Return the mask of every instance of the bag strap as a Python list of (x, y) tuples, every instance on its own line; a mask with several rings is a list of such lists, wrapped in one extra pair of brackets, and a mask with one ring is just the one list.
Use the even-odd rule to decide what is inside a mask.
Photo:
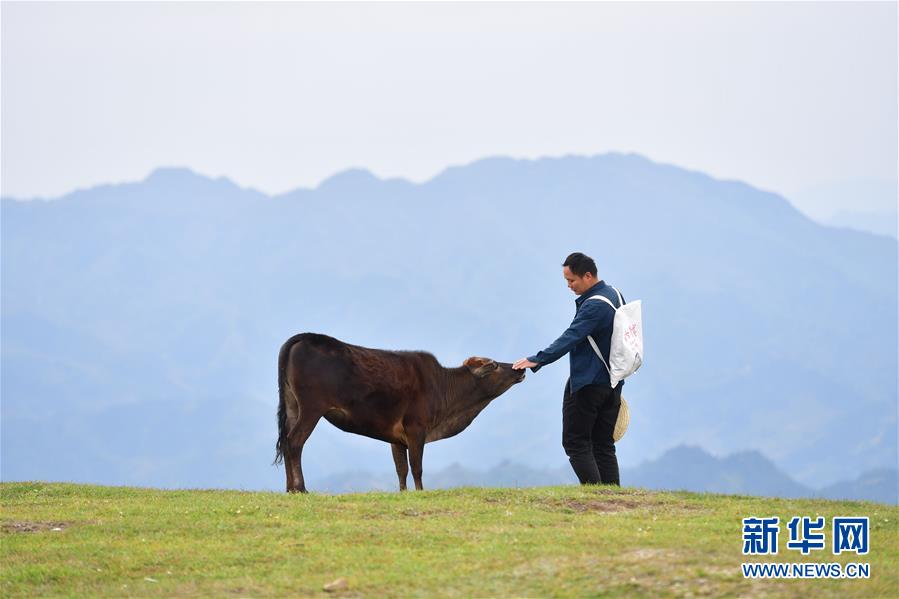
[[(611, 372), (608, 364), (605, 360), (592, 336), (588, 335), (587, 338), (594, 351), (600, 359), (611, 377)], [(596, 295), (588, 298), (584, 301), (595, 300), (601, 300), (608, 304), (615, 312), (619, 309), (607, 298), (601, 295)], [(623, 299), (617, 288), (612, 287), (615, 291), (618, 297), (619, 303), (619, 307), (624, 304)]]
[(617, 288), (611, 287), (615, 291), (618, 298), (619, 303), (619, 307), (623, 306), (624, 304), (623, 298), (619, 291), (618, 292)]
[[(588, 298), (584, 301), (595, 300), (601, 300), (605, 302), (615, 310), (618, 310), (611, 301), (607, 298), (601, 295), (596, 295)], [(619, 303), (621, 297), (619, 293)]]
[(610, 378), (611, 376), (611, 372), (609, 367), (601, 353), (596, 343), (592, 337), (588, 335), (587, 338), (593, 349), (598, 356), (609, 373)]

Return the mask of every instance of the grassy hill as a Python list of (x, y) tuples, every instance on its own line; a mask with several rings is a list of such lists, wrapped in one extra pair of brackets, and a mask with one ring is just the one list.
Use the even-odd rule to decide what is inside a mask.
[[(323, 586), (343, 577), (347, 587), (330, 594), (342, 596), (742, 596), (891, 596), (899, 586), (899, 508), (877, 503), (782, 499), (572, 486), (519, 489), (468, 488), (439, 491), (338, 495), (200, 490), (177, 491), (32, 482), (0, 484), (2, 530), (0, 592), (4, 596), (285, 596), (326, 595)], [(828, 528), (834, 516), (870, 516), (870, 553), (866, 556), (831, 555), (829, 529), (826, 548), (807, 557), (786, 548), (786, 523), (792, 516), (826, 516)], [(739, 565), (744, 561), (870, 562), (870, 580), (745, 580)], [(742, 517), (775, 515), (781, 517), (780, 554), (762, 559), (742, 556)]]

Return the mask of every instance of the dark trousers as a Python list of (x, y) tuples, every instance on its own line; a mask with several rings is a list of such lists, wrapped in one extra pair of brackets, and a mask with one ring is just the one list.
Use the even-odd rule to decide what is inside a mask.
[(566, 384), (563, 402), (563, 421), (562, 444), (575, 473), (582, 484), (606, 484), (619, 485), (619, 470), (615, 448), (612, 436), (619, 412), (622, 384), (613, 389), (605, 385), (587, 385), (571, 395), (570, 382)]

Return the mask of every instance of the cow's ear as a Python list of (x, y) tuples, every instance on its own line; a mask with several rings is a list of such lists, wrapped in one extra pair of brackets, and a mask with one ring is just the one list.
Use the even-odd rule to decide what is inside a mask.
[(483, 358), (473, 356), (468, 358), (463, 362), (463, 366), (465, 366), (471, 369), (475, 369), (483, 365), (487, 361)]
[(467, 367), (475, 376), (482, 377), (490, 372), (491, 368), (484, 367), (491, 361), (487, 359), (479, 357), (470, 357), (464, 361), (463, 366)]

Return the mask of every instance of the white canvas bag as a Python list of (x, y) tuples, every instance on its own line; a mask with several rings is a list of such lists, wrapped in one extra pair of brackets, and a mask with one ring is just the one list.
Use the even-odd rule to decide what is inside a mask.
[(611, 387), (615, 387), (618, 383), (638, 370), (643, 363), (643, 335), (641, 301), (637, 300), (624, 304), (621, 294), (613, 287), (618, 297), (620, 307), (616, 308), (612, 302), (604, 296), (596, 295), (587, 299), (605, 301), (615, 312), (611, 340), (609, 364), (605, 360), (591, 335), (586, 338), (609, 372)]

